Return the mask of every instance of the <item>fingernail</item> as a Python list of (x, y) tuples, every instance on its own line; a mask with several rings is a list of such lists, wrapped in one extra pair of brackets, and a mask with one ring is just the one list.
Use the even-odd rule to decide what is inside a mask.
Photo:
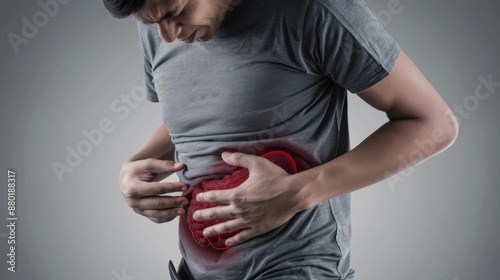
[(179, 215), (182, 215), (184, 211), (184, 210), (181, 209), (177, 211), (178, 216)]
[(222, 157), (228, 157), (232, 154), (229, 152), (223, 152), (222, 155)]
[(179, 167), (183, 165), (183, 163), (181, 162), (176, 162), (174, 165), (174, 167)]

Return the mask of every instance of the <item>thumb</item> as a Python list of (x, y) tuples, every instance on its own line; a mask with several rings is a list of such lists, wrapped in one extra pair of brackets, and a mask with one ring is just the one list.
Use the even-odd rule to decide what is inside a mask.
[(256, 161), (257, 161), (261, 158), (253, 155), (236, 152), (232, 153), (228, 152), (223, 152), (222, 155), (222, 159), (227, 163), (234, 166), (244, 167), (245, 168), (250, 169), (256, 165)]
[(143, 171), (157, 173), (163, 173), (176, 172), (181, 170), (185, 168), (185, 164), (180, 162), (176, 162), (168, 160), (162, 160), (150, 158), (150, 159), (141, 160), (136, 162), (138, 166), (137, 165), (138, 170)]

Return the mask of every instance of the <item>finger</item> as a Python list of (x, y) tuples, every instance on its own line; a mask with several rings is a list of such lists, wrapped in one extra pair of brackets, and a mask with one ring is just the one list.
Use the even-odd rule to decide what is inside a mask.
[(244, 242), (258, 235), (252, 228), (248, 228), (239, 232), (239, 233), (231, 237), (226, 240), (225, 245), (229, 247), (235, 246)]
[(229, 233), (236, 230), (243, 228), (244, 226), (241, 220), (239, 219), (233, 219), (220, 223), (219, 223), (213, 226), (206, 228), (203, 232), (204, 237), (209, 237), (226, 233)]
[(122, 191), (124, 196), (130, 198), (143, 197), (147, 196), (160, 195), (175, 192), (183, 192), (188, 189), (187, 185), (181, 182), (146, 182), (140, 181), (139, 183), (132, 186)]
[(220, 219), (225, 219), (232, 218), (236, 217), (237, 212), (235, 212), (233, 207), (229, 206), (217, 206), (219, 207), (214, 207), (206, 209), (200, 210), (195, 211), (193, 214), (193, 219), (197, 221), (215, 220)]
[(178, 163), (168, 160), (162, 160), (150, 158), (151, 159), (140, 160), (133, 162), (142, 171), (152, 172), (155, 173), (159, 173), (176, 172), (181, 170), (186, 167), (184, 163), (176, 162)]
[(219, 190), (209, 191), (201, 193), (196, 194), (196, 199), (198, 202), (213, 203), (231, 203), (230, 199), (234, 191), (234, 189), (231, 189), (227, 190)]
[(236, 152), (232, 153), (228, 152), (223, 152), (222, 155), (222, 159), (227, 163), (231, 165), (236, 166), (242, 167), (250, 169), (257, 164), (258, 161), (262, 159), (260, 157), (252, 155)]
[(189, 204), (189, 201), (184, 197), (170, 197), (153, 196), (149, 197), (144, 197), (144, 198), (127, 201), (131, 207), (140, 209), (145, 210), (147, 209), (152, 210), (160, 210), (172, 208), (181, 207)]
[(168, 222), (174, 219), (178, 216), (184, 214), (185, 214), (185, 210), (182, 208), (171, 208), (173, 209), (155, 210), (147, 210), (133, 209), (134, 211), (135, 212), (147, 218), (156, 223), (161, 223)]

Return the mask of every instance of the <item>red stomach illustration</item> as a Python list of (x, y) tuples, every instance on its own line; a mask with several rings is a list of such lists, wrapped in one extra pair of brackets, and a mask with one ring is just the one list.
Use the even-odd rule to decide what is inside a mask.
[[(229, 238), (237, 234), (240, 230), (210, 237), (203, 237), (203, 231), (204, 229), (213, 225), (227, 221), (227, 219), (200, 221), (193, 220), (193, 213), (198, 210), (214, 207), (227, 205), (226, 204), (197, 202), (196, 198), (197, 194), (208, 191), (217, 190), (224, 190), (234, 188), (242, 184), (249, 177), (249, 172), (247, 168), (242, 168), (229, 175), (219, 180), (211, 180), (203, 181), (200, 186), (193, 191), (192, 196), (188, 210), (188, 218), (189, 228), (193, 237), (199, 245), (206, 247), (210, 246), (218, 250), (224, 250), (228, 248), (225, 244), (225, 241)], [(286, 152), (282, 151), (271, 151), (261, 156), (279, 166), (289, 174), (293, 174), (297, 173), (297, 166), (292, 156)]]

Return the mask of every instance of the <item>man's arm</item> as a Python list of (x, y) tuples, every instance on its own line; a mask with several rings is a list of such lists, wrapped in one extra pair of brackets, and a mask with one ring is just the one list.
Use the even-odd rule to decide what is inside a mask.
[(120, 185), (121, 191), (127, 203), (135, 212), (144, 216), (157, 223), (169, 222), (177, 216), (186, 213), (182, 206), (189, 203), (185, 197), (179, 196), (167, 196), (163, 194), (175, 192), (183, 192), (187, 190), (187, 186), (183, 183), (179, 182), (154, 182), (166, 177), (173, 173), (181, 170), (185, 167), (183, 163), (176, 163), (173, 161), (175, 148), (166, 126), (162, 124), (154, 133), (150, 139), (142, 149), (123, 164), (120, 173)]
[[(278, 167), (259, 157), (238, 153), (223, 153), (223, 159), (229, 164), (249, 168), (250, 178), (236, 189), (202, 193), (197, 196), (197, 201), (227, 203), (228, 206), (196, 211), (193, 217), (197, 220), (207, 220), (231, 218), (231, 220), (205, 229), (204, 236), (210, 236), (239, 229), (245, 229), (226, 241), (226, 245), (233, 246), (283, 225), (297, 213), (314, 206), (325, 200), (351, 192), (375, 183), (399, 171), (426, 159), (450, 146), (457, 137), (458, 123), (450, 109), (409, 58), (402, 51), (390, 74), (380, 82), (358, 94), (361, 98), (374, 107), (385, 112), (390, 120), (377, 130), (354, 149), (331, 161), (314, 168), (290, 176)], [(433, 141), (423, 150), (416, 142)], [(401, 163), (401, 157), (409, 160)], [(419, 158), (414, 158), (418, 151)]]
[(174, 145), (171, 140), (169, 132), (167, 128), (164, 124), (161, 124), (153, 134), (149, 140), (143, 148), (129, 159), (127, 162), (130, 162), (144, 159), (153, 158), (164, 160), (174, 160), (174, 153), (175, 149)]
[(345, 194), (375, 183), (424, 160), (445, 149), (453, 143), (457, 136), (458, 130), (458, 122), (450, 109), (440, 96), (405, 53), (402, 52), (389, 76), (370, 88), (359, 93), (359, 97), (375, 108), (385, 112), (390, 120), (351, 151), (321, 166), (302, 173), (296, 177), (296, 184), (304, 186), (303, 190), (309, 202), (304, 207), (309, 207), (329, 198)]

